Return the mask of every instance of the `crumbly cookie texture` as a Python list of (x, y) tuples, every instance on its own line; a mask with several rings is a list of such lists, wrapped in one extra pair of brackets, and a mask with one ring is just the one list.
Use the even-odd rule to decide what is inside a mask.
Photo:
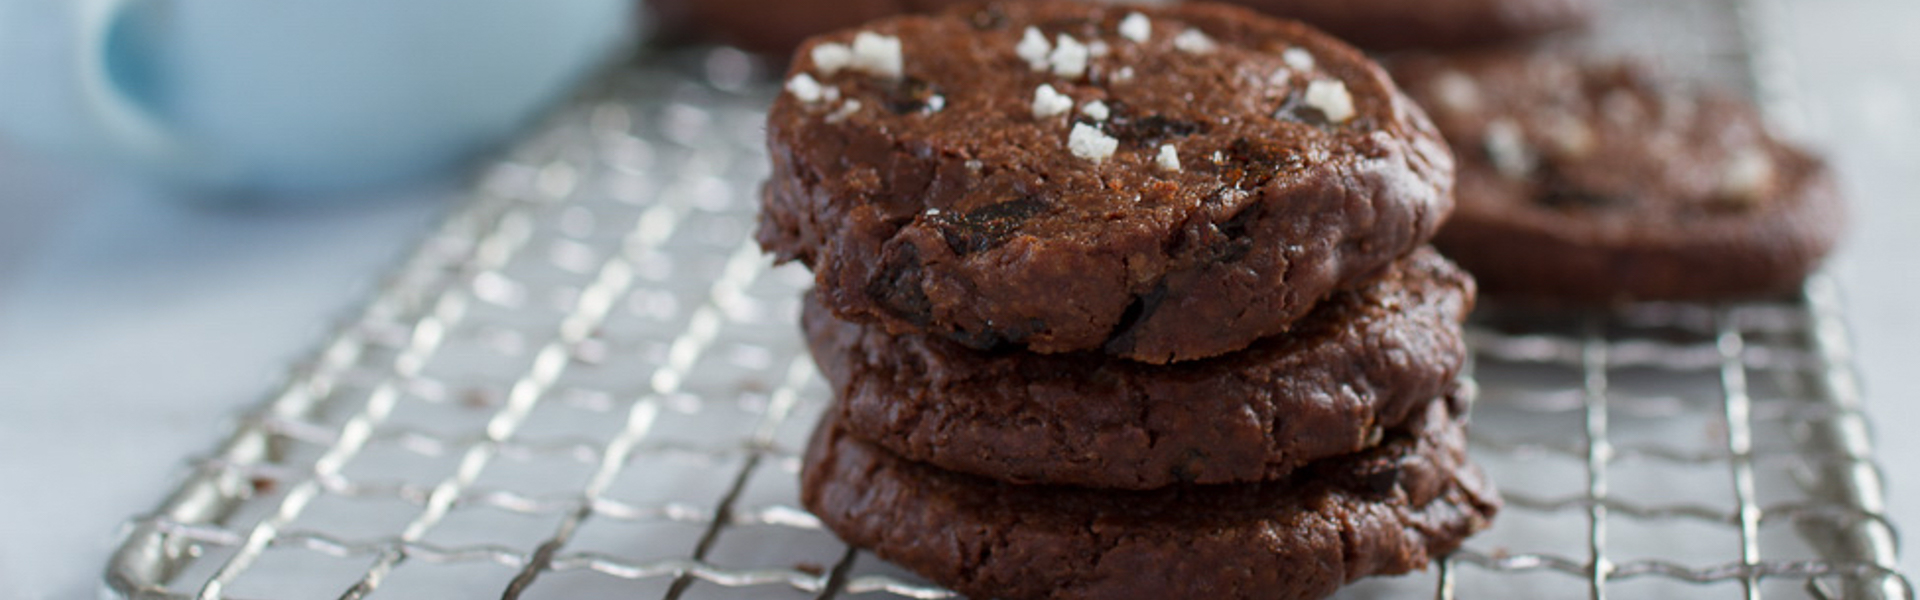
[(1451, 209), (1452, 158), (1424, 116), (1364, 54), (1306, 27), (1223, 6), (1115, 7), (1060, 1), (993, 3), (926, 17), (899, 17), (823, 37), (801, 51), (768, 124), (776, 171), (768, 186), (760, 241), (779, 257), (811, 265), (833, 311), (851, 320), (881, 323), (894, 332), (931, 332), (977, 348), (1016, 346), (1045, 353), (1095, 350), (1153, 364), (1217, 356), (1283, 331), (1329, 293), (1363, 279), (1426, 241)]

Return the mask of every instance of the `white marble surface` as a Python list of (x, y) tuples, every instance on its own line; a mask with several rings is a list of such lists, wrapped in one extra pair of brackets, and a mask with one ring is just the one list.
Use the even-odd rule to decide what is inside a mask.
[[(174, 480), (185, 457), (209, 449), (227, 417), (264, 394), (281, 369), (319, 339), (331, 319), (354, 307), (380, 269), (401, 255), (444, 208), (445, 191), (416, 191), (330, 209), (213, 211), (155, 201), (139, 190), (94, 181), (22, 156), (0, 145), (0, 488), (0, 600), (93, 598), (97, 577), (121, 519), (152, 506)], [(1903, 0), (1798, 0), (1787, 23), (1815, 143), (1831, 153), (1857, 201), (1857, 228), (1837, 267), (1850, 293), (1849, 306), (1891, 490), (1894, 520), (1911, 531), (1920, 526), (1920, 438), (1892, 425), (1920, 421), (1920, 273), (1911, 263), (1920, 245), (1920, 92), (1920, 3)], [(1910, 552), (1903, 562), (1908, 573), (1920, 573), (1920, 552)]]

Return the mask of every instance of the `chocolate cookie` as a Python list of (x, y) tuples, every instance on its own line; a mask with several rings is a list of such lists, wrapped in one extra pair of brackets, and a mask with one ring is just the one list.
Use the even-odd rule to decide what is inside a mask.
[(1223, 0), (1229, 3), (1247, 6), (1277, 16), (1298, 19), (1321, 28), (1360, 47), (1376, 50), (1400, 50), (1417, 48), (1452, 49), (1520, 41), (1586, 25), (1593, 16), (1595, 0), (1431, 0), (1413, 3), (1406, 0)]
[(1458, 547), (1466, 537), (1487, 527), (1500, 502), (1478, 469), (1467, 462), (1462, 420), (1464, 400), (1432, 401), (1413, 431), (1391, 436), (1378, 448), (1314, 464), (1281, 481), (1223, 486), (1183, 486), (1140, 492), (1016, 485), (944, 471), (902, 459), (851, 436), (830, 417), (815, 434), (802, 471), (802, 503), (848, 544), (865, 549), (974, 598), (1083, 600), (1155, 598), (1260, 599), (1318, 599), (1361, 577), (1406, 573)]
[(664, 28), (770, 55), (785, 56), (809, 37), (860, 24), (870, 20), (898, 14), (930, 12), (971, 0), (649, 0)]
[(927, 335), (891, 336), (880, 328), (836, 320), (816, 302), (809, 302), (803, 318), (814, 355), (836, 391), (844, 428), (908, 459), (1005, 481), (1148, 490), (1176, 483), (1210, 484), (1275, 479), (1311, 461), (1355, 452), (1379, 442), (1382, 432), (1399, 428), (1423, 405), (1449, 388), (1467, 358), (1460, 325), (1472, 305), (1472, 281), (1435, 252), (1425, 249), (1391, 267), (1378, 280), (1332, 295), (1285, 335), (1263, 340), (1245, 350), (1212, 359), (1156, 366), (1090, 353), (1044, 355), (1022, 352), (979, 352)]
[(1844, 206), (1828, 169), (1820, 160), (1773, 137), (1753, 106), (1726, 93), (1683, 91), (1634, 62), (1582, 63), (1569, 58), (1495, 52), (1454, 58), (1427, 57), (1402, 60), (1394, 69), (1408, 90), (1428, 106), (1461, 160), (1458, 211), (1435, 244), (1476, 276), (1486, 294), (1591, 304), (1627, 300), (1705, 300), (1759, 296), (1793, 290), (1825, 258), (1844, 228)]
[(1152, 363), (1215, 357), (1284, 331), (1330, 292), (1365, 279), (1427, 240), (1451, 210), (1452, 158), (1422, 112), (1359, 52), (1305, 26), (1226, 6), (1110, 7), (1076, 2), (1042, 1), (993, 4), (926, 17), (899, 17), (814, 40), (799, 55), (768, 125), (774, 172), (766, 193), (758, 240), (772, 253), (811, 265), (828, 306), (848, 320), (882, 323), (891, 333), (930, 332), (979, 349), (1015, 346), (1046, 353), (1092, 350)]

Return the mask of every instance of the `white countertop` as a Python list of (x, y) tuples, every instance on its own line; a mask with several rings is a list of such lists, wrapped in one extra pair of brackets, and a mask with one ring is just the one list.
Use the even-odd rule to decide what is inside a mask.
[[(90, 181), (0, 146), (0, 489), (0, 599), (92, 598), (114, 533), (123, 519), (153, 506), (176, 480), (187, 457), (208, 450), (223, 432), (224, 421), (267, 391), (287, 364), (304, 356), (333, 320), (356, 306), (373, 282), (447, 208), (447, 190), (416, 190), (327, 208), (218, 211), (158, 201), (138, 189)], [(1920, 528), (1920, 438), (1892, 425), (1920, 422), (1920, 272), (1911, 263), (1920, 245), (1920, 80), (1920, 4), (1905, 0), (1799, 0), (1789, 27), (1814, 143), (1830, 152), (1856, 200), (1856, 229), (1836, 268), (1848, 290), (1850, 314), (1879, 439), (1896, 524)], [(1920, 575), (1920, 550), (1904, 557), (1905, 572)]]

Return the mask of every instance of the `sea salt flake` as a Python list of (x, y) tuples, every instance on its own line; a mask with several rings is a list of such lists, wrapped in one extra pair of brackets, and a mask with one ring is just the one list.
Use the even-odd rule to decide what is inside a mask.
[(1073, 108), (1073, 99), (1057, 91), (1050, 85), (1043, 84), (1036, 88), (1035, 94), (1032, 104), (1032, 111), (1036, 119), (1046, 119), (1065, 114)]
[(828, 123), (838, 123), (844, 121), (859, 111), (862, 107), (862, 103), (856, 99), (847, 99), (837, 111), (825, 117)]
[(1775, 177), (1775, 166), (1773, 158), (1763, 148), (1751, 147), (1734, 153), (1723, 166), (1719, 186), (1720, 193), (1726, 198), (1748, 204), (1753, 204), (1764, 200)]
[(1295, 70), (1304, 72), (1313, 70), (1317, 63), (1315, 57), (1306, 48), (1292, 47), (1282, 52), (1282, 59), (1287, 65)]
[(1268, 78), (1268, 84), (1276, 86), (1285, 86), (1291, 82), (1293, 75), (1293, 70), (1283, 67), (1275, 70)]
[(1106, 42), (1099, 40), (1095, 40), (1088, 43), (1087, 46), (1090, 56), (1097, 58), (1108, 56), (1111, 52), (1111, 47)]
[(1343, 123), (1355, 116), (1355, 108), (1352, 97), (1344, 83), (1336, 80), (1320, 80), (1309, 83), (1305, 95), (1305, 103), (1309, 106), (1317, 109), (1332, 123)]
[(1434, 81), (1434, 91), (1441, 105), (1448, 110), (1458, 113), (1468, 113), (1477, 111), (1483, 106), (1479, 86), (1471, 77), (1457, 71), (1448, 70), (1442, 73)]
[(928, 112), (937, 113), (942, 111), (946, 108), (947, 102), (946, 97), (939, 95), (933, 95), (926, 102), (926, 108)]
[(1057, 37), (1056, 46), (1048, 58), (1054, 75), (1074, 79), (1084, 76), (1087, 70), (1090, 56), (1089, 48), (1071, 36), (1062, 34)]
[(1517, 123), (1507, 118), (1500, 118), (1489, 123), (1486, 128), (1485, 137), (1485, 150), (1498, 172), (1511, 179), (1524, 179), (1533, 171), (1536, 160), (1524, 137), (1524, 133)]
[(1173, 46), (1184, 52), (1197, 55), (1210, 53), (1215, 50), (1216, 44), (1213, 39), (1198, 29), (1188, 29), (1175, 38)]
[(1547, 136), (1555, 151), (1564, 156), (1574, 158), (1584, 157), (1593, 150), (1597, 143), (1596, 137), (1591, 127), (1584, 121), (1574, 115), (1563, 112), (1556, 112), (1548, 121), (1546, 130)]
[(846, 45), (835, 43), (824, 43), (816, 46), (812, 49), (810, 55), (817, 69), (824, 75), (830, 76), (852, 65), (854, 57), (853, 50)]
[(1135, 12), (1128, 15), (1120, 22), (1118, 31), (1125, 38), (1138, 43), (1144, 43), (1150, 40), (1152, 31), (1151, 20), (1142, 13)]
[(1068, 143), (1070, 150), (1076, 157), (1099, 164), (1110, 158), (1118, 149), (1119, 141), (1094, 127), (1083, 123), (1077, 123), (1071, 131)]
[(1033, 71), (1046, 71), (1050, 65), (1050, 55), (1053, 50), (1052, 46), (1041, 31), (1034, 27), (1028, 27), (1025, 31), (1022, 39), (1016, 47), (1016, 54), (1028, 63)]
[(898, 79), (904, 77), (904, 55), (901, 41), (898, 37), (880, 35), (868, 32), (862, 32), (856, 35), (852, 48), (853, 60), (852, 67), (873, 75), (890, 79)]
[(1093, 120), (1097, 122), (1106, 121), (1110, 116), (1110, 108), (1103, 102), (1099, 100), (1093, 100), (1082, 106), (1081, 113)]
[(815, 104), (826, 98), (826, 91), (816, 79), (805, 73), (801, 73), (790, 79), (784, 88), (802, 103)]
[(1135, 70), (1131, 67), (1124, 67), (1114, 72), (1111, 77), (1113, 81), (1120, 82), (1127, 82), (1133, 80), (1135, 76)]
[(1165, 144), (1160, 146), (1156, 161), (1157, 166), (1163, 170), (1171, 172), (1180, 172), (1182, 169), (1177, 150), (1172, 144)]

